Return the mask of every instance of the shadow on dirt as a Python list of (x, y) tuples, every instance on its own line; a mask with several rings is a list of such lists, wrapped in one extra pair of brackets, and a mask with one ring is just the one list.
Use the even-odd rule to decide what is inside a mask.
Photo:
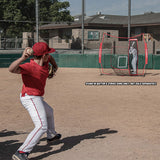
[(28, 133), (22, 132), (9, 131), (5, 129), (5, 130), (0, 131), (0, 159), (7, 160), (11, 159), (13, 153), (17, 152), (16, 151), (22, 143), (19, 143), (19, 140), (14, 140), (11, 138), (12, 140), (3, 141), (4, 136), (5, 137), (9, 137), (17, 135), (26, 134)]
[(5, 137), (17, 135), (24, 134), (26, 134), (26, 132), (21, 132), (9, 131), (5, 129), (5, 130), (0, 131), (0, 137)]
[[(38, 145), (33, 149), (32, 153), (41, 152), (42, 152), (42, 154), (33, 158), (29, 159), (32, 160), (39, 160), (49, 156), (53, 154), (55, 154), (71, 149), (82, 141), (92, 139), (102, 139), (106, 138), (106, 135), (109, 134), (113, 134), (119, 132), (115, 130), (111, 130), (108, 128), (105, 129), (101, 129), (94, 132), (89, 133), (81, 135), (66, 137), (60, 140), (53, 143), (48, 144), (43, 146), (39, 145)], [(18, 141), (20, 140), (11, 140), (3, 141), (3, 137), (13, 136), (23, 134), (29, 134), (24, 132), (19, 132), (3, 130), (1, 131), (0, 132), (0, 139), (1, 137), (0, 146), (0, 159), (7, 160), (11, 159), (12, 156), (20, 146), (23, 144)], [(60, 149), (56, 150), (53, 151), (52, 149), (54, 145), (58, 145), (60, 144), (62, 145)], [(46, 138), (44, 138), (40, 140), (42, 141), (46, 141)]]
[[(81, 135), (73, 136), (64, 138), (51, 144), (50, 144), (43, 146), (36, 146), (34, 151), (33, 149), (33, 153), (38, 152), (47, 152), (41, 155), (30, 159), (31, 160), (39, 160), (49, 156), (53, 154), (59, 153), (73, 148), (73, 147), (77, 145), (82, 141), (92, 139), (101, 139), (106, 138), (106, 134), (113, 134), (119, 132), (115, 130), (111, 130), (108, 128), (104, 129), (101, 129), (94, 132)], [(62, 144), (61, 148), (57, 150), (51, 151), (50, 151), (54, 145), (60, 145), (58, 144)], [(46, 140), (46, 138), (44, 138), (40, 141), (42, 141)]]

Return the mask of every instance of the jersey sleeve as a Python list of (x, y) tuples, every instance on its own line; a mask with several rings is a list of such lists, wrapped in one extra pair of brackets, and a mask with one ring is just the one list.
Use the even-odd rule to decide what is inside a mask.
[(31, 66), (30, 63), (24, 63), (26, 64), (21, 64), (19, 67), (21, 68), (21, 72), (19, 73), (24, 74), (30, 74), (31, 70)]

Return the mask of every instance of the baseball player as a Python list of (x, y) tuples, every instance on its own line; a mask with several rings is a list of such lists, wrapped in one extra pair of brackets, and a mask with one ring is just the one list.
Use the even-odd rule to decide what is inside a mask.
[(26, 63), (22, 64), (22, 62), (26, 60), (31, 55), (27, 52), (28, 48), (28, 47), (24, 50), (22, 56), (18, 59), (13, 62), (9, 67), (9, 71), (13, 73), (21, 74), (23, 83), (22, 92), (21, 90), (20, 99), (22, 104), (27, 111), (28, 111), (35, 126), (35, 127), (30, 133), (23, 144), (21, 145), (17, 151), (12, 157), (13, 160), (28, 160), (28, 156), (32, 150), (34, 146), (38, 143), (41, 137), (44, 133), (47, 133), (47, 141), (50, 142), (61, 138), (61, 134), (58, 134), (55, 130), (53, 111), (53, 109), (45, 102), (43, 97), (42, 97), (44, 94), (44, 90), (47, 78), (50, 76), (50, 79), (54, 75), (52, 71), (52, 76), (49, 75), (49, 63), (52, 65), (55, 70), (55, 72), (57, 71), (58, 67), (53, 57), (48, 54), (51, 53), (55, 51), (55, 49), (51, 48), (49, 48), (47, 44), (43, 42), (39, 42), (34, 44), (32, 48), (33, 50), (33, 59), (30, 60), (30, 63)]
[(138, 67), (136, 67), (137, 63), (137, 50), (133, 47), (135, 46), (131, 46), (129, 50), (129, 54), (133, 57), (132, 58), (131, 62), (132, 68), (131, 72), (132, 70), (132, 74), (136, 74), (137, 70), (136, 68)]

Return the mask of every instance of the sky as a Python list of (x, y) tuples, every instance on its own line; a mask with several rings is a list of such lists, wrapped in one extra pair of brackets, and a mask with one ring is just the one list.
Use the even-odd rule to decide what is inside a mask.
[[(128, 15), (128, 0), (85, 0), (85, 12), (87, 16), (95, 15), (97, 12), (101, 12), (102, 14), (117, 15)], [(134, 15), (143, 14), (147, 12), (156, 12), (154, 13), (160, 12), (160, 0), (131, 0), (131, 15)], [(82, 0), (60, 0), (63, 1), (69, 1), (70, 5), (70, 7), (68, 8), (71, 12), (72, 17), (73, 16), (78, 15), (82, 13)]]

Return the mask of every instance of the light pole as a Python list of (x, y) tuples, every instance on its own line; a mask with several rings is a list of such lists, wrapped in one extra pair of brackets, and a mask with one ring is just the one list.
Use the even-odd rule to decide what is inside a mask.
[(36, 15), (36, 41), (39, 42), (39, 7), (38, 0), (36, 0), (36, 4), (35, 8), (37, 9), (35, 9)]
[(3, 30), (0, 29), (0, 47), (1, 49), (2, 45), (1, 41), (2, 43), (1, 39), (2, 41), (2, 36)]
[(82, 47), (81, 45), (82, 49), (82, 54), (84, 54), (84, 0), (82, 0)]
[(128, 0), (128, 40), (130, 37), (130, 33), (131, 33), (130, 29), (131, 23), (131, 0)]

